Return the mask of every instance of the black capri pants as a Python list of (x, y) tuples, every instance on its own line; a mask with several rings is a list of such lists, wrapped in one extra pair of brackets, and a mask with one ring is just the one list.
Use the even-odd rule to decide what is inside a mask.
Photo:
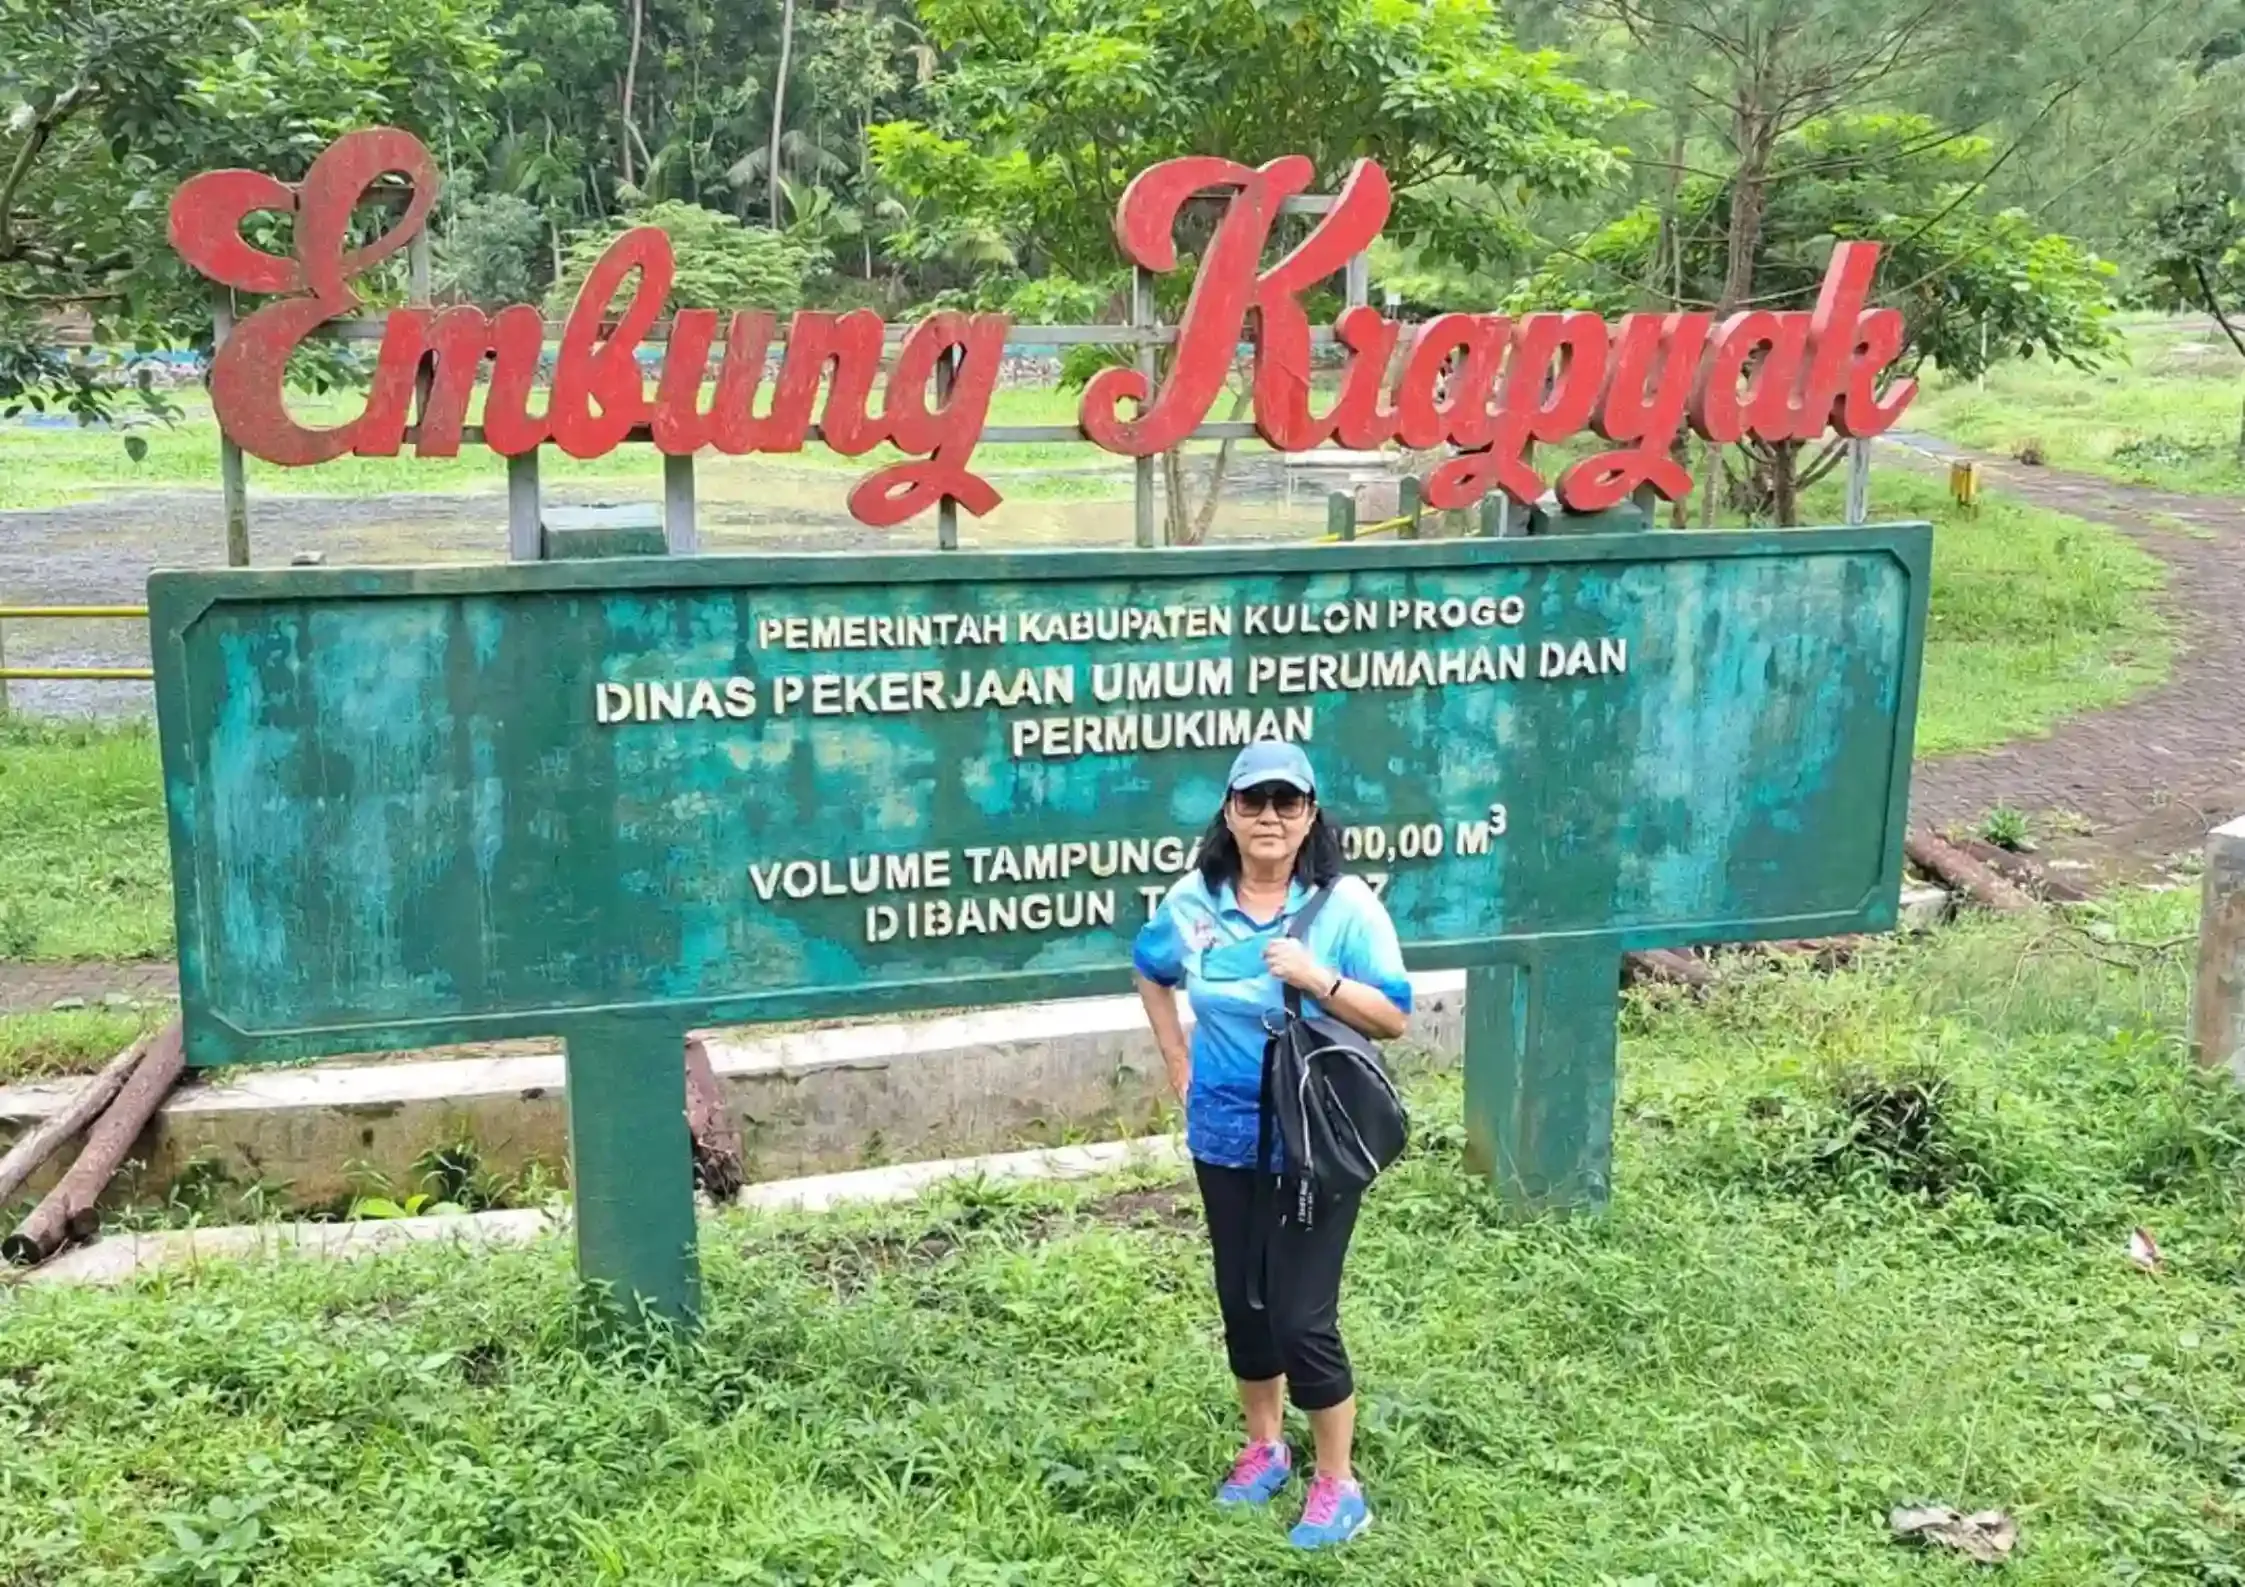
[[(1281, 1223), (1274, 1196), (1256, 1197), (1256, 1172), (1194, 1162), (1211, 1238), (1217, 1292), (1231, 1370), (1237, 1379), (1258, 1383), (1285, 1375), (1293, 1404), (1307, 1412), (1339, 1406), (1353, 1394), (1351, 1367), (1339, 1330), (1339, 1285), (1361, 1197), (1351, 1194), (1321, 1205), (1307, 1230), (1290, 1218)], [(1258, 1311), (1249, 1304), (1251, 1267), (1259, 1254), (1264, 1258), (1264, 1307)]]

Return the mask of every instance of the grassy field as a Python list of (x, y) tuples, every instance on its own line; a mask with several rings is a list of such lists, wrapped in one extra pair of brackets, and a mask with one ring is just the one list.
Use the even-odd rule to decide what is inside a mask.
[[(147, 441), (146, 456), (135, 462), (116, 431), (0, 424), (0, 510), (48, 507), (136, 491), (183, 488), (217, 490), (219, 433), (207, 400), (199, 393), (182, 393), (179, 422), (138, 426), (129, 432)], [(282, 469), (248, 458), (246, 475), (251, 497), (275, 493), (362, 497), (415, 492), (504, 492), (506, 464), (477, 444), (451, 459), (344, 457), (311, 469)], [(1050, 471), (1105, 467), (1113, 476), (1099, 488), (1129, 491), (1129, 463), (1083, 442), (992, 445), (977, 453), (976, 467), (1009, 495), (1070, 497), (1082, 495), (1092, 483), (1065, 475), (1028, 477)], [(625, 446), (601, 458), (578, 461), (549, 448), (541, 453), (541, 483), (551, 488), (655, 479), (654, 454), (644, 446)], [(1007, 388), (995, 394), (989, 417), (992, 425), (1072, 422), (1080, 394), (1041, 388)], [(855, 459), (809, 445), (783, 461), (789, 473), (808, 470), (835, 475), (838, 483), (872, 471), (902, 456), (886, 445)], [(342, 422), (358, 411), (357, 396), (291, 396), (291, 409), (303, 423), (316, 426)], [(754, 458), (743, 464), (713, 459), (709, 468), (721, 476), (728, 466), (753, 468)]]
[(93, 1072), (131, 1043), (143, 1030), (163, 1016), (160, 1010), (116, 1010), (97, 1007), (81, 1010), (0, 1016), (0, 1085)]
[(2009, 456), (2033, 441), (2049, 465), (2182, 491), (2224, 494), (2245, 493), (2245, 467), (2237, 456), (2241, 401), (2245, 401), (2245, 364), (2219, 333), (2202, 322), (2161, 319), (2125, 321), (2123, 350), (2102, 368), (2085, 372), (2039, 360), (1999, 363), (1981, 388), (1975, 381), (1930, 381), (1905, 422), (1970, 446)]
[(1927, 518), (1936, 524), (1933, 587), (1917, 745), (1921, 756), (1967, 751), (2044, 733), (2068, 716), (2116, 703), (2166, 676), (2172, 657), (2170, 627), (2155, 605), (2165, 572), (2155, 558), (2106, 527), (1991, 496), (1976, 515), (1957, 512), (1940, 483), (1893, 469), (1876, 480), (1874, 518)]
[[(0, 1550), (14, 1583), (787, 1583), (799, 1587), (1056, 1587), (1342, 1581), (1395, 1585), (1962, 1583), (1974, 1568), (1888, 1541), (1887, 1508), (1913, 1500), (2008, 1508), (2024, 1533), (2007, 1582), (2234, 1582), (2245, 1507), (2245, 1336), (2238, 1331), (2245, 1098), (2190, 1067), (2177, 1039), (2185, 976), (2175, 956), (2124, 945), (2187, 933), (2189, 900), (2171, 894), (2118, 907), (2115, 944), (2021, 923), (1971, 926), (1836, 975), (1747, 971), (1705, 1005), (1635, 1003), (1627, 1019), (1614, 1210), (1604, 1219), (1508, 1228), (1462, 1170), (1455, 1080), (1417, 1082), (1418, 1148), (1372, 1198), (1350, 1272), (1345, 1314), (1365, 1393), (1361, 1463), (1381, 1524), (1339, 1559), (1292, 1556), (1278, 1516), (1218, 1515), (1207, 1498), (1234, 1440), (1194, 1204), (1163, 1186), (959, 1190), (914, 1208), (821, 1220), (724, 1217), (705, 1227), (709, 1327), (698, 1350), (615, 1355), (579, 1343), (565, 1242), (479, 1258), (433, 1250), (347, 1267), (201, 1268), (120, 1293), (0, 1293)], [(2139, 1224), (2165, 1248), (2166, 1272), (2139, 1272), (2124, 1251)]]
[(165, 954), (171, 945), (169, 858), (153, 730), (149, 725), (39, 724), (0, 721), (0, 897), (0, 959), (136, 958)]

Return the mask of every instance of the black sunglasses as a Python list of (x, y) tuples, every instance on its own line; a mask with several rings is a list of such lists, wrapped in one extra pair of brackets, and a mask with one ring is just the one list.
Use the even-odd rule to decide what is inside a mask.
[(1245, 789), (1235, 789), (1229, 794), (1234, 807), (1244, 818), (1260, 817), (1266, 810), (1274, 811), (1283, 821), (1299, 817), (1313, 801), (1310, 795), (1288, 784), (1272, 782)]

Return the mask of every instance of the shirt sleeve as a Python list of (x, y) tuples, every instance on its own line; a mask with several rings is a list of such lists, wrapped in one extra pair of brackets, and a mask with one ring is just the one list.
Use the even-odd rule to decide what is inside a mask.
[(1135, 970), (1149, 981), (1167, 987), (1176, 987), (1184, 979), (1185, 945), (1176, 910), (1179, 893), (1173, 888), (1138, 934), (1134, 942), (1132, 957)]
[(1399, 1010), (1408, 1014), (1413, 1006), (1412, 989), (1392, 919), (1370, 887), (1357, 878), (1348, 878), (1338, 885), (1346, 891), (1337, 893), (1333, 903), (1349, 905), (1347, 918), (1335, 944), (1336, 972), (1379, 991)]

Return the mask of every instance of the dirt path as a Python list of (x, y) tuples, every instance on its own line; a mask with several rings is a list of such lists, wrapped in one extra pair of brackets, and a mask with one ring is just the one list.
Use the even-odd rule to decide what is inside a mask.
[(2040, 506), (2116, 528), (2159, 559), (2171, 572), (2162, 604), (2177, 624), (2180, 647), (2173, 677), (2125, 704), (2064, 722), (2048, 737), (1921, 763), (1915, 776), (1914, 815), (1939, 825), (1974, 826), (1991, 809), (2004, 804), (2031, 815), (2052, 856), (2112, 878), (2146, 875), (2174, 856), (2197, 852), (2208, 829), (2245, 812), (2245, 500), (2174, 493), (2012, 462), (1921, 435), (1897, 435), (1881, 460), (1977, 460), (1994, 488)]

